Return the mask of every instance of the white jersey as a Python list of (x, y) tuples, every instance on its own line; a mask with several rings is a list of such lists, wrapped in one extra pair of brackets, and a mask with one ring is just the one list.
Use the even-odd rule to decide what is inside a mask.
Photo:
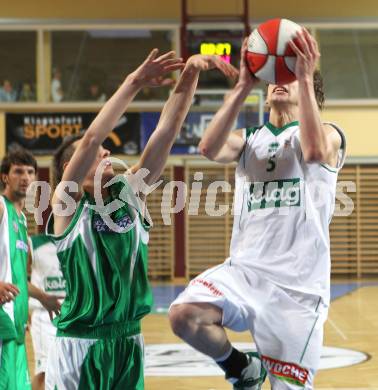
[(270, 281), (285, 288), (323, 297), (324, 304), (329, 303), (330, 275), (330, 252), (329, 225), (334, 211), (338, 170), (342, 167), (345, 157), (345, 137), (340, 129), (332, 125), (339, 132), (342, 139), (337, 168), (333, 168), (325, 164), (305, 162), (300, 145), (300, 134), (298, 122), (292, 122), (281, 128), (276, 128), (270, 122), (259, 128), (245, 129), (246, 145), (236, 169), (235, 180), (234, 220), (230, 251), (231, 263), (250, 267)]
[[(34, 236), (28, 238), (32, 256), (32, 262), (31, 283), (48, 294), (58, 295), (64, 297), (65, 295), (65, 281), (62, 274), (59, 261), (57, 255), (57, 250), (55, 245), (52, 241), (51, 238), (43, 234)], [(29, 302), (32, 309), (42, 309), (43, 307), (40, 302), (32, 298), (31, 297)]]

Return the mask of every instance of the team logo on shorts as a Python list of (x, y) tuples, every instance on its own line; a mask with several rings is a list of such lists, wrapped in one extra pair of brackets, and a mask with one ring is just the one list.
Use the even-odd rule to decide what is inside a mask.
[(267, 356), (262, 356), (262, 359), (267, 370), (273, 375), (279, 379), (285, 381), (301, 386), (305, 386), (308, 376), (309, 372), (307, 369), (303, 368), (296, 364), (282, 361), (271, 358)]
[(198, 284), (202, 285), (208, 289), (214, 296), (222, 296), (224, 295), (220, 290), (215, 287), (213, 283), (205, 280), (203, 279), (197, 278), (193, 280), (192, 279), (191, 285), (198, 285)]
[(250, 184), (249, 191), (250, 195), (248, 201), (248, 211), (251, 211), (261, 209), (285, 207), (300, 206), (301, 196), (301, 182), (299, 178), (289, 179), (264, 182), (255, 182)]

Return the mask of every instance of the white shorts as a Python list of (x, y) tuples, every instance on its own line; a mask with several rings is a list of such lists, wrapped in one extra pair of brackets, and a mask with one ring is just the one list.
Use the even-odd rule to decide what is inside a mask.
[(36, 309), (32, 311), (31, 324), (31, 328), (30, 328), (32, 339), (34, 352), (35, 364), (35, 376), (43, 372), (46, 372), (46, 368), (48, 356), (48, 351), (56, 336), (56, 328), (51, 322), (48, 312), (44, 309)]
[[(143, 380), (143, 370), (144, 342), (142, 334), (138, 334), (133, 336), (113, 339), (89, 339), (70, 337), (56, 337), (50, 348), (46, 374), (45, 385), (45, 390), (77, 390), (80, 386), (85, 389), (116, 388), (115, 383), (117, 383), (117, 375), (124, 377), (128, 374), (126, 378), (130, 384), (130, 390), (139, 389)], [(82, 368), (87, 360), (92, 349), (91, 363), (95, 368), (96, 378), (92, 378), (91, 386), (83, 384), (83, 375)], [(118, 366), (126, 366), (126, 374), (123, 374), (121, 370), (117, 370)], [(128, 348), (133, 345), (135, 345), (133, 356), (129, 353)], [(88, 373), (84, 372), (85, 379), (88, 380)], [(117, 355), (114, 351), (122, 352)], [(122, 385), (118, 388), (127, 388)], [(101, 387), (99, 383), (105, 383)], [(93, 349), (98, 347), (97, 352)], [(117, 345), (122, 345), (117, 349)]]
[(259, 353), (268, 372), (271, 384), (273, 389), (313, 389), (313, 378), (319, 364), (323, 340), (323, 327), (327, 314), (327, 308), (323, 303), (320, 297), (282, 288), (259, 276), (255, 271), (240, 265), (231, 265), (229, 258), (225, 263), (210, 269), (201, 274), (190, 282), (189, 286), (179, 295), (172, 305), (187, 303), (208, 303), (213, 304), (221, 308), (223, 312), (222, 325), (234, 331), (244, 331), (249, 330), (253, 336)]
[(53, 390), (58, 389), (73, 390), (79, 387), (81, 367), (89, 349), (92, 345), (96, 343), (97, 339), (84, 339), (64, 337), (57, 337), (52, 344), (49, 351), (49, 358), (46, 372), (45, 387), (46, 390)]

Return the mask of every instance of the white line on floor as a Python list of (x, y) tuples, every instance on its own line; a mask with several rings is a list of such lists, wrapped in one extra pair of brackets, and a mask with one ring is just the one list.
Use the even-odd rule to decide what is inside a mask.
[(335, 323), (329, 318), (328, 317), (328, 321), (330, 324), (341, 337), (345, 340), (347, 340), (347, 337), (345, 335)]

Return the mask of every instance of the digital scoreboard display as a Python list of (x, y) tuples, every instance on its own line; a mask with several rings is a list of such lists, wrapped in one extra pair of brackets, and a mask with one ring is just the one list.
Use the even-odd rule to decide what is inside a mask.
[(200, 54), (207, 55), (217, 55), (221, 57), (225, 62), (230, 63), (231, 63), (232, 44), (228, 42), (218, 43), (207, 42), (203, 42), (200, 46)]
[[(194, 54), (213, 55), (218, 55), (225, 61), (239, 68), (240, 58), (240, 54), (244, 33), (243, 29), (237, 30), (218, 30), (195, 29), (187, 31), (187, 52), (189, 56)], [(213, 71), (215, 72), (202, 72), (200, 76), (200, 88), (228, 88), (230, 84), (228, 80), (219, 72)]]

